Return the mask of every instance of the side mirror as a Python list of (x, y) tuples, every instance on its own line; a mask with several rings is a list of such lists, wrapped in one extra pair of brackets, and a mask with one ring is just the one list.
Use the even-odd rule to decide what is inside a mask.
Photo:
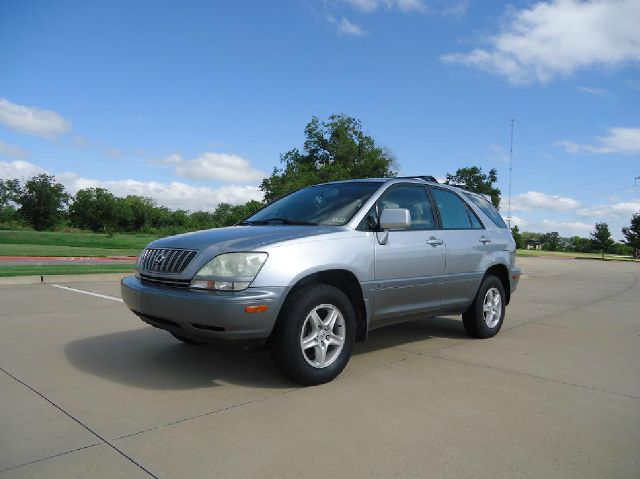
[(380, 217), (380, 228), (384, 230), (399, 230), (408, 229), (411, 224), (411, 219), (409, 210), (404, 208), (390, 208), (383, 210), (383, 211)]

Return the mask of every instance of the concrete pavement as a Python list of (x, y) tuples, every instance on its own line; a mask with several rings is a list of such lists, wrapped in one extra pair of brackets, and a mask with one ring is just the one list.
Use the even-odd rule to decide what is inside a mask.
[(563, 477), (590, 478), (637, 477), (640, 466), (640, 268), (639, 264), (544, 258), (525, 258), (518, 260), (526, 275), (508, 308), (504, 329), (493, 340), (468, 339), (457, 316), (426, 319), (373, 332), (365, 345), (359, 345), (347, 369), (336, 381), (319, 387), (299, 388), (281, 377), (270, 362), (267, 351), (236, 352), (182, 345), (168, 334), (144, 325), (120, 303), (117, 281), (65, 283), (67, 287), (98, 293), (105, 297), (91, 296), (45, 284), (0, 286), (0, 477), (352, 477)]

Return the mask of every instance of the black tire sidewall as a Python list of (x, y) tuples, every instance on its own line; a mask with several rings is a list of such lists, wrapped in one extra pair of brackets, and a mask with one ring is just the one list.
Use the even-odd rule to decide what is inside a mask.
[[(354, 308), (346, 295), (338, 289), (330, 285), (322, 284), (315, 284), (303, 288), (293, 293), (284, 306), (273, 333), (270, 342), (270, 350), (275, 363), (283, 373), (291, 379), (303, 385), (312, 385), (325, 383), (337, 377), (342, 371), (350, 359), (354, 345), (356, 324)], [(332, 364), (324, 368), (316, 368), (307, 363), (300, 346), (300, 336), (304, 322), (307, 316), (319, 304), (330, 304), (338, 308), (345, 321), (345, 342), (343, 348), (338, 357)]]
[[(474, 310), (474, 316), (477, 336), (483, 338), (487, 338), (495, 336), (501, 330), (505, 315), (505, 302), (506, 298), (504, 288), (501, 281), (497, 277), (490, 275), (485, 278), (482, 283), (475, 301)], [(497, 325), (492, 328), (488, 327), (484, 319), (484, 314), (483, 307), (485, 295), (490, 288), (496, 288), (499, 292), (501, 296), (501, 316)]]

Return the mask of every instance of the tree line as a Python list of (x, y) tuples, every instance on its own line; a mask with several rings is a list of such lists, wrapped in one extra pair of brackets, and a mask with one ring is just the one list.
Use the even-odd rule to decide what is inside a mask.
[(174, 210), (156, 204), (151, 198), (135, 195), (117, 197), (106, 188), (85, 188), (72, 195), (51, 175), (39, 174), (23, 182), (17, 179), (0, 180), (0, 223), (6, 226), (27, 226), (39, 231), (69, 227), (100, 232), (150, 232), (173, 233), (233, 225), (260, 209), (264, 204), (301, 187), (324, 182), (353, 178), (390, 177), (397, 175), (396, 160), (390, 152), (376, 144), (373, 138), (364, 133), (359, 120), (345, 115), (332, 115), (325, 122), (314, 117), (305, 127), (305, 140), (302, 150), (294, 148), (281, 155), (281, 167), (276, 167), (270, 176), (263, 180), (260, 187), (264, 197), (263, 202), (253, 200), (241, 205), (221, 203), (212, 211), (198, 211)]
[(539, 233), (535, 232), (520, 232), (518, 225), (511, 228), (513, 237), (519, 249), (525, 248), (527, 241), (537, 242), (543, 250), (582, 253), (601, 253), (603, 258), (605, 254), (626, 255), (640, 256), (640, 211), (632, 216), (630, 225), (622, 228), (622, 232), (625, 239), (621, 242), (617, 242), (612, 238), (608, 224), (604, 222), (596, 223), (593, 231), (588, 238), (578, 236), (566, 237), (561, 237), (558, 232)]
[[(37, 175), (23, 182), (17, 179), (0, 180), (0, 224), (7, 226), (27, 226), (39, 231), (69, 227), (98, 232), (152, 232), (172, 234), (187, 231), (233, 225), (257, 211), (265, 204), (294, 190), (314, 184), (346, 179), (397, 176), (397, 161), (388, 150), (378, 145), (372, 137), (364, 133), (360, 120), (344, 115), (332, 115), (324, 122), (314, 116), (304, 129), (305, 138), (302, 149), (294, 148), (280, 155), (280, 167), (275, 167), (270, 176), (262, 180), (260, 188), (264, 196), (263, 202), (253, 200), (239, 206), (221, 202), (213, 211), (199, 211), (191, 212), (181, 209), (174, 210), (156, 204), (151, 198), (135, 195), (119, 197), (104, 188), (85, 188), (72, 195), (53, 176), (45, 174)], [(592, 238), (561, 238), (558, 233), (520, 233), (516, 226), (512, 231), (519, 247), (524, 247), (524, 239), (540, 239), (545, 249), (581, 252), (598, 250), (613, 252), (625, 247), (639, 249), (640, 213), (633, 218), (630, 226), (623, 231), (627, 239), (626, 246), (613, 242), (601, 227), (597, 237), (606, 238), (599, 243)], [(501, 191), (495, 185), (498, 179), (495, 168), (486, 173), (479, 166), (466, 166), (446, 175), (445, 183), (465, 186), (470, 189), (488, 196), (496, 208), (500, 207)]]

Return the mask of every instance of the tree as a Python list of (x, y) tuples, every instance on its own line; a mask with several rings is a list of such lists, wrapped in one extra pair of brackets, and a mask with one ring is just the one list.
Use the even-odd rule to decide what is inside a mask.
[(543, 234), (540, 240), (544, 249), (550, 251), (557, 251), (559, 247), (560, 243), (560, 237), (558, 232), (551, 232)]
[(0, 178), (0, 209), (8, 206), (12, 203), (16, 202), (18, 196), (20, 192), (20, 183), (18, 179), (13, 179), (1, 180)]
[(582, 253), (586, 252), (590, 252), (592, 249), (592, 245), (590, 240), (586, 238), (583, 238), (579, 236), (574, 236), (569, 239), (569, 246), (571, 251)]
[(518, 249), (522, 249), (524, 245), (523, 238), (521, 234), (517, 225), (515, 225), (511, 230), (513, 238), (516, 244), (516, 248)]
[(275, 168), (270, 177), (263, 180), (260, 187), (264, 194), (265, 201), (269, 202), (294, 190), (314, 184), (337, 180), (373, 177), (391, 177), (396, 175), (395, 160), (389, 152), (376, 145), (374, 139), (363, 132), (360, 120), (344, 115), (333, 115), (324, 123), (314, 116), (305, 129), (305, 140), (302, 152), (295, 148), (281, 155), (282, 168)]
[(15, 207), (15, 203), (20, 190), (20, 185), (19, 180), (14, 179), (0, 180), (0, 222), (7, 222), (17, 220), (17, 212)]
[(624, 243), (633, 249), (634, 258), (640, 256), (640, 211), (632, 216), (630, 226), (622, 228), (622, 232), (625, 238)]
[(89, 229), (95, 232), (106, 231), (111, 232), (115, 228), (117, 220), (117, 198), (109, 191), (102, 188), (88, 188), (77, 191), (74, 200), (69, 209), (69, 220), (73, 226), (84, 229)]
[(117, 226), (120, 231), (139, 231), (149, 227), (152, 221), (155, 205), (154, 201), (150, 198), (133, 195), (129, 195), (124, 198), (118, 198), (117, 205)]
[(455, 185), (464, 185), (471, 190), (478, 193), (490, 195), (492, 204), (499, 209), (501, 190), (492, 185), (497, 182), (497, 171), (495, 168), (490, 170), (487, 174), (483, 173), (482, 168), (475, 166), (458, 168), (454, 175), (447, 173), (445, 183)]
[(614, 246), (614, 241), (611, 236), (607, 223), (601, 222), (603, 223), (596, 223), (594, 232), (591, 233), (590, 238), (593, 248), (602, 252), (602, 259), (604, 259), (605, 252), (609, 252), (609, 250)]
[(64, 208), (69, 200), (69, 196), (66, 192), (63, 185), (56, 182), (55, 177), (45, 174), (40, 174), (28, 180), (20, 190), (15, 200), (20, 206), (18, 214), (36, 230), (44, 230), (52, 227), (62, 220), (64, 213)]

